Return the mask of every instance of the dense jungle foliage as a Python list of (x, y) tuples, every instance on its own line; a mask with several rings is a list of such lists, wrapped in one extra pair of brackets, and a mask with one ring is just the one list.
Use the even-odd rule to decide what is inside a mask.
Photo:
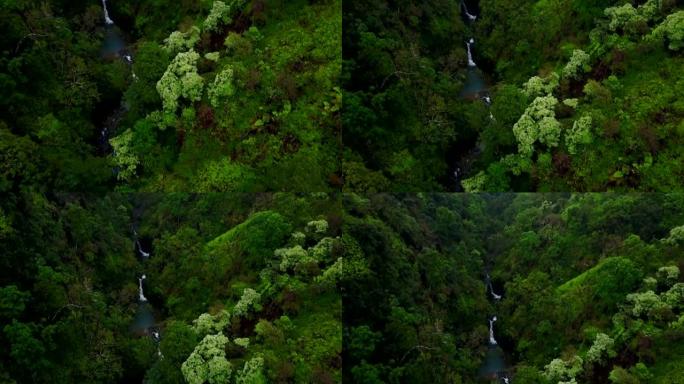
[[(343, 124), (345, 188), (350, 191), (378, 192), (389, 191), (603, 191), (612, 190), (681, 191), (684, 175), (684, 107), (682, 103), (684, 62), (684, 10), (676, 0), (542, 0), (418, 1), (364, 0), (343, 3)], [(487, 87), (478, 94), (461, 94), (474, 71)], [(469, 66), (466, 42), (473, 37), (472, 52), (477, 69)], [(476, 15), (475, 21), (466, 18), (465, 8)], [(491, 106), (481, 99), (490, 95)]]
[[(684, 375), (684, 275), (684, 199), (683, 195), (645, 194), (516, 194), (483, 195), (469, 194), (358, 195), (343, 195), (345, 213), (342, 240), (346, 249), (345, 263), (355, 272), (346, 278), (343, 293), (343, 379), (357, 383), (470, 383), (493, 382), (478, 373), (487, 358), (488, 318), (497, 315), (493, 333), (506, 356), (507, 366), (503, 369), (511, 383), (540, 384), (574, 383), (657, 384), (679, 383)], [(503, 298), (493, 300), (486, 284), (486, 274), (491, 275), (493, 290)], [(505, 383), (501, 374), (497, 383)]]
[(96, 1), (41, 1), (20, 0), (0, 2), (0, 85), (3, 95), (0, 104), (0, 190), (5, 191), (26, 184), (40, 185), (53, 191), (107, 191), (116, 188), (123, 191), (325, 191), (340, 188), (339, 115), (341, 96), (338, 81), (341, 65), (341, 8), (339, 0), (308, 0), (144, 1), (118, 0), (107, 3), (112, 24), (105, 24), (103, 3)]
[[(0, 222), (0, 357), (0, 383), (132, 383), (200, 383), (341, 382), (341, 300), (336, 285), (341, 272), (341, 213), (337, 198), (323, 194), (303, 196), (288, 194), (124, 195), (114, 194), (96, 198), (71, 194), (46, 197), (30, 192), (0, 201), (4, 213)], [(161, 335), (158, 345), (150, 335), (131, 333), (131, 327), (144, 304), (154, 308), (155, 328)], [(140, 302), (137, 278), (144, 273), (146, 302)], [(134, 232), (150, 256), (146, 261), (139, 257)]]

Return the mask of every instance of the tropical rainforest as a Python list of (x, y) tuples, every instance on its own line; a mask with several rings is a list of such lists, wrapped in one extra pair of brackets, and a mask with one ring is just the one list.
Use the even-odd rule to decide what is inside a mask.
[(344, 229), (342, 237), (350, 272), (343, 285), (343, 380), (358, 383), (509, 383), (542, 384), (595, 383), (633, 384), (644, 383), (667, 384), (681, 383), (684, 376), (684, 257), (684, 197), (680, 194), (443, 194), (369, 195), (344, 194)]
[(69, 194), (46, 196), (28, 192), (0, 201), (3, 213), (0, 230), (0, 376), (1, 383), (206, 383), (340, 383), (342, 335), (340, 295), (336, 287), (342, 271), (341, 212), (338, 198), (325, 194), (298, 196), (291, 194), (111, 194), (103, 197)]
[(123, 383), (172, 384), (359, 383), (683, 384), (684, 380), (684, 193), (684, 7), (676, 0), (0, 0), (0, 384)]
[(420, 1), (358, 0), (343, 3), (343, 127), (345, 188), (349, 191), (377, 192), (394, 191), (540, 192), (625, 191), (681, 191), (684, 172), (682, 149), (684, 134), (684, 77), (684, 10), (676, 0), (506, 0), (432, 0)]
[(188, 1), (85, 1), (61, 0), (39, 1), (0, 1), (0, 148), (2, 191), (25, 182), (60, 191), (190, 191), (194, 192), (325, 191), (341, 188), (339, 145), (341, 93), (338, 82), (341, 65), (341, 9), (339, 0), (301, 1), (264, 0)]

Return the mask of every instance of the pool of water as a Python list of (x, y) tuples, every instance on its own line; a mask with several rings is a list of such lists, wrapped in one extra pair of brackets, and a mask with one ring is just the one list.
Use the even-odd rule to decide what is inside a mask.
[(479, 370), (479, 375), (484, 378), (493, 379), (497, 378), (499, 373), (506, 371), (507, 367), (504, 352), (500, 347), (496, 345), (489, 345), (488, 349), (483, 363)]
[(136, 334), (143, 335), (149, 333), (150, 329), (155, 326), (155, 321), (153, 312), (152, 308), (149, 303), (145, 302), (141, 302), (138, 306), (134, 320), (131, 326), (131, 331)]
[(478, 98), (484, 96), (487, 92), (487, 87), (483, 75), (480, 70), (476, 67), (469, 67), (467, 71), (466, 76), (463, 87), (460, 94), (461, 97), (472, 98)]
[(117, 26), (110, 25), (105, 26), (105, 34), (101, 51), (102, 56), (106, 58), (110, 58), (118, 56), (121, 51), (125, 49), (125, 43), (121, 33)]

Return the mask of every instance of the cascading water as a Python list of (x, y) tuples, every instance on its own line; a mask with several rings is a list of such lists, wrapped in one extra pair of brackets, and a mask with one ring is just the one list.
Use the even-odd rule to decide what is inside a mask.
[(105, 22), (107, 25), (111, 25), (115, 23), (113, 21), (109, 16), (109, 15), (107, 7), (106, 0), (102, 0), (104, 15)]
[(497, 341), (496, 340), (494, 337), (493, 324), (497, 321), (497, 317), (495, 316), (494, 316), (489, 320), (489, 341), (490, 345), (497, 345)]
[(477, 20), (477, 16), (470, 14), (467, 8), (467, 6), (465, 2), (463, 1), (461, 2), (464, 12), (464, 13), (468, 19), (468, 20), (473, 21)]
[(474, 40), (472, 37), (467, 43), (468, 64), (471, 67), (475, 67), (477, 66), (473, 59), (471, 51), (471, 44), (475, 43), (474, 42)]
[[(499, 300), (503, 297), (502, 296), (495, 293), (491, 281), (489, 274), (486, 274), (486, 279), (487, 287), (494, 300)], [(491, 117), (491, 112), (490, 115)]]
[[(487, 107), (491, 107), (492, 99), (488, 94), (487, 87), (484, 77), (474, 60), (473, 51), (474, 38), (470, 38), (466, 43), (467, 47), (467, 52), (468, 66), (462, 88), (460, 92), (460, 96), (470, 100), (481, 99)], [(478, 140), (477, 142), (465, 148), (458, 147), (454, 148), (454, 152), (458, 157), (451, 163), (452, 175), (456, 186), (455, 191), (463, 191), (462, 180), (471, 174), (473, 166), (479, 157), (486, 148), (484, 143)], [(468, 9), (466, 3), (462, 0), (461, 5), (464, 14), (467, 18), (469, 22), (474, 23), (478, 15), (471, 14)], [(496, 121), (493, 113), (489, 110), (489, 120), (492, 122)], [(496, 298), (496, 294), (492, 291), (492, 296)]]
[(138, 239), (136, 239), (136, 242), (137, 248), (141, 257), (146, 258), (150, 257), (150, 253), (143, 250), (141, 245)]
[(148, 299), (144, 296), (143, 289), (143, 280), (147, 279), (146, 278), (146, 276), (144, 273), (141, 278), (137, 279), (139, 280), (139, 300), (142, 302), (146, 302), (147, 300)]

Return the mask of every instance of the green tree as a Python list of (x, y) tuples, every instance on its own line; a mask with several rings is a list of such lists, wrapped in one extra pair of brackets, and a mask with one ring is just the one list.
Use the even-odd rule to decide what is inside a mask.
[(651, 38), (666, 41), (670, 50), (675, 51), (679, 51), (684, 45), (684, 11), (679, 11), (672, 14), (668, 15), (666, 19), (652, 31)]
[(591, 116), (582, 116), (573, 123), (573, 127), (565, 134), (565, 142), (569, 153), (574, 154), (578, 154), (578, 147), (581, 145), (586, 145), (591, 144), (593, 139), (591, 130), (593, 121)]
[(588, 72), (591, 70), (590, 61), (590, 57), (587, 53), (579, 49), (573, 51), (571, 58), (566, 65), (563, 70), (563, 76), (566, 78), (576, 79), (580, 78), (583, 74)]
[(222, 101), (234, 95), (236, 91), (235, 88), (233, 76), (234, 73), (232, 67), (227, 67), (217, 74), (213, 82), (208, 89), (208, 95), (212, 106), (216, 108), (220, 107)]
[(227, 337), (220, 333), (215, 335), (208, 335), (196, 346), (194, 350), (181, 367), (182, 373), (189, 384), (202, 384), (206, 382), (210, 384), (218, 384), (228, 382), (232, 374), (232, 366), (227, 360), (225, 354), (225, 348), (229, 341)]
[(133, 139), (134, 135), (132, 129), (128, 129), (121, 134), (110, 139), (110, 143), (113, 148), (112, 158), (117, 168), (117, 179), (124, 181), (130, 181), (135, 176), (137, 168), (140, 162), (138, 156), (135, 152), (133, 146)]
[(534, 145), (537, 141), (550, 147), (554, 147), (559, 144), (561, 129), (561, 125), (555, 118), (554, 108), (558, 104), (558, 100), (552, 96), (545, 96), (543, 97), (538, 97), (532, 102), (523, 115), (513, 127), (513, 131), (518, 142), (518, 149), (520, 153), (525, 156), (531, 156), (534, 151)]
[(586, 359), (587, 362), (593, 364), (602, 364), (608, 359), (615, 357), (617, 354), (614, 348), (615, 344), (614, 340), (607, 335), (603, 333), (598, 333), (595, 338), (594, 342), (590, 348), (587, 352)]
[(178, 107), (178, 101), (181, 96), (191, 101), (196, 101), (201, 98), (204, 82), (203, 78), (198, 74), (196, 65), (199, 58), (199, 54), (192, 50), (186, 52), (178, 53), (169, 65), (156, 86), (158, 92), (163, 102), (164, 111), (168, 113), (175, 113)]

